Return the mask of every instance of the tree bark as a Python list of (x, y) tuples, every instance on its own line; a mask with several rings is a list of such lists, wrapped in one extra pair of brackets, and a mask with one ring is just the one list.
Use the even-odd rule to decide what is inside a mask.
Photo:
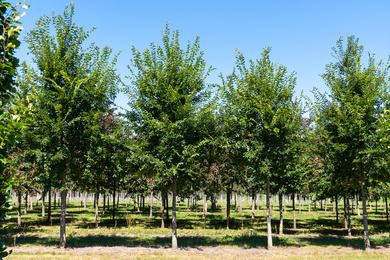
[(203, 210), (202, 219), (205, 219), (206, 218), (207, 210), (207, 196), (205, 193), (203, 196)]
[(45, 193), (46, 192), (42, 191), (42, 195), (41, 199), (42, 205), (42, 217), (45, 217)]
[(344, 225), (345, 227), (343, 228), (348, 229), (348, 223), (347, 208), (347, 202), (348, 204), (347, 199), (345, 194), (344, 197)]
[(86, 191), (84, 194), (84, 210), (88, 209), (87, 208), (87, 195), (88, 195)]
[(172, 195), (172, 249), (175, 250), (178, 248), (177, 237), (177, 230), (176, 211), (176, 185), (177, 181), (176, 178), (173, 182)]
[(48, 196), (48, 208), (47, 221), (50, 222), (51, 220), (51, 188), (49, 185)]
[(272, 239), (272, 235), (271, 218), (270, 199), (270, 182), (269, 177), (267, 177), (266, 184), (266, 198), (267, 216), (267, 248), (268, 250), (272, 250), (273, 246)]
[(56, 197), (57, 193), (56, 189), (54, 189), (53, 195), (54, 195), (53, 203), (53, 207), (54, 211), (56, 208), (56, 203), (57, 195)]
[(362, 184), (362, 196), (363, 212), (363, 216), (364, 234), (364, 249), (369, 251), (370, 247), (369, 233), (368, 226), (368, 217), (367, 212), (366, 197), (364, 188), (364, 184)]
[(153, 216), (153, 191), (151, 191), (151, 193), (150, 198), (151, 196), (150, 203), (150, 207), (149, 218), (152, 218)]
[(253, 191), (252, 196), (252, 214), (251, 219), (255, 219), (255, 205), (256, 207), (255, 202), (255, 194)]
[(230, 219), (230, 205), (231, 191), (230, 186), (227, 190), (227, 207), (226, 211), (227, 219), (227, 229), (229, 229)]
[(335, 196), (335, 203), (336, 217), (336, 221), (337, 225), (339, 223), (339, 219), (338, 204), (338, 198), (336, 194)]
[(292, 198), (293, 202), (293, 228), (294, 230), (297, 229), (296, 226), (296, 219), (295, 204), (296, 194), (293, 194)]
[(356, 199), (356, 204), (357, 214), (358, 216), (362, 215), (360, 214), (359, 201), (359, 193), (358, 195), (357, 193), (356, 197), (355, 201)]
[(165, 215), (165, 196), (164, 192), (161, 192), (161, 228), (165, 228), (165, 223), (164, 219)]
[(18, 208), (18, 213), (17, 224), (17, 228), (21, 229), (21, 211), (22, 197), (22, 193), (19, 189), (17, 192)]
[(169, 203), (168, 196), (168, 192), (166, 192), (165, 195), (166, 195), (165, 200), (166, 198), (166, 206), (165, 204), (166, 208), (166, 218), (168, 224), (170, 222), (169, 217)]
[(385, 197), (386, 211), (386, 223), (389, 224), (389, 212), (388, 209), (389, 211), (388, 207), (388, 203), (387, 194)]
[(347, 216), (348, 220), (347, 218), (348, 222), (347, 220), (348, 226), (348, 235), (349, 237), (352, 236), (351, 229), (351, 218), (350, 207), (350, 203), (348, 197), (346, 198), (347, 206)]
[(60, 225), (60, 248), (65, 248), (66, 246), (66, 222), (66, 206), (67, 190), (62, 190), (61, 193), (61, 206)]
[(282, 236), (283, 234), (283, 195), (279, 194), (279, 205), (280, 217), (279, 234), (280, 235)]
[(95, 196), (96, 200), (95, 207), (95, 228), (98, 228), (99, 214), (99, 192), (97, 192)]
[(115, 204), (116, 206), (115, 202), (116, 192), (116, 186), (114, 182), (113, 192), (113, 196), (112, 211), (112, 215), (113, 223), (115, 223)]

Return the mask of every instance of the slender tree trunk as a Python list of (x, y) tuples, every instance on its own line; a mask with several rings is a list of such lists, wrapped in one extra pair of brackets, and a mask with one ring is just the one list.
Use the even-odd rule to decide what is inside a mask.
[(165, 228), (165, 223), (164, 219), (165, 215), (165, 196), (164, 192), (161, 192), (161, 228)]
[(227, 190), (227, 207), (226, 211), (227, 219), (227, 229), (229, 229), (230, 219), (230, 205), (231, 191), (230, 186)]
[(18, 228), (20, 229), (21, 227), (21, 211), (22, 197), (22, 193), (19, 189), (17, 192), (18, 206), (18, 212), (17, 227)]
[(96, 200), (95, 209), (95, 228), (98, 228), (99, 218), (99, 192), (97, 192), (95, 196)]
[(55, 211), (56, 207), (57, 193), (56, 189), (55, 188), (53, 194), (54, 192), (53, 196), (54, 194), (53, 204), (53, 208)]
[(281, 237), (283, 234), (283, 195), (280, 194), (279, 197), (279, 205), (280, 217), (279, 234)]
[(118, 190), (117, 197), (117, 208), (119, 208), (120, 192)]
[(387, 194), (385, 197), (386, 211), (386, 223), (389, 224), (389, 212), (388, 209), (389, 211), (388, 207), (388, 203)]
[(287, 196), (285, 195), (283, 195), (282, 199), (284, 199), (284, 213), (286, 213), (286, 208), (287, 200)]
[(357, 193), (356, 197), (355, 201), (356, 199), (356, 204), (357, 214), (358, 216), (362, 215), (360, 214), (359, 201), (359, 193), (358, 195)]
[(339, 219), (338, 204), (338, 198), (336, 194), (335, 197), (335, 203), (336, 217), (336, 223), (339, 224)]
[(169, 215), (169, 202), (168, 197), (169, 195), (167, 191), (165, 194), (166, 195), (165, 200), (166, 198), (166, 218), (168, 224), (170, 222)]
[(42, 205), (42, 217), (45, 217), (45, 193), (46, 192), (42, 191), (42, 195), (41, 199)]
[(115, 202), (116, 192), (116, 186), (114, 182), (113, 192), (113, 196), (112, 211), (112, 215), (113, 223), (115, 223), (115, 204), (116, 206)]
[(111, 210), (110, 209), (110, 206), (109, 208), (110, 204), (109, 205), (110, 197), (110, 193), (107, 197), (107, 211)]
[(175, 250), (178, 248), (177, 237), (177, 229), (176, 210), (176, 185), (177, 180), (176, 179), (173, 181), (172, 196), (172, 249)]
[(86, 191), (84, 194), (84, 210), (88, 209), (87, 208), (87, 195), (88, 195)]
[(260, 205), (259, 207), (260, 202), (259, 197), (259, 193), (257, 193), (256, 196), (257, 210), (260, 210)]
[(29, 195), (27, 191), (25, 194), (25, 203), (24, 210), (24, 214), (27, 214), (28, 204), (28, 199)]
[(351, 229), (351, 220), (350, 207), (350, 203), (348, 197), (346, 198), (347, 206), (347, 214), (348, 222), (347, 220), (348, 224), (348, 235), (349, 237), (352, 236)]
[(296, 194), (293, 194), (292, 198), (293, 202), (293, 228), (294, 230), (297, 229), (296, 224), (296, 217), (295, 206)]
[(362, 184), (362, 196), (363, 212), (363, 216), (364, 234), (364, 249), (369, 251), (370, 247), (369, 233), (368, 226), (368, 217), (366, 201), (366, 197), (364, 188), (364, 184)]
[(153, 191), (151, 191), (151, 193), (150, 198), (151, 196), (150, 203), (150, 207), (149, 218), (152, 218), (153, 216)]
[[(301, 214), (301, 206), (302, 202), (301, 204), (302, 200), (302, 196), (300, 193), (299, 198), (299, 213), (297, 214)], [(326, 206), (325, 207), (326, 209)]]
[(272, 250), (273, 249), (272, 236), (271, 217), (270, 200), (270, 182), (269, 177), (267, 177), (266, 184), (266, 198), (267, 216), (267, 248), (268, 250)]
[(51, 220), (51, 188), (49, 185), (48, 196), (48, 208), (47, 221), (50, 222)]
[(252, 214), (251, 219), (255, 219), (255, 205), (256, 207), (255, 202), (255, 194), (253, 191), (252, 196)]
[(65, 223), (66, 219), (66, 206), (67, 190), (62, 190), (61, 193), (61, 207), (60, 226), (60, 248), (65, 248), (66, 246), (66, 227)]
[(103, 214), (105, 214), (106, 208), (106, 194), (104, 194), (103, 197)]
[(308, 207), (308, 211), (310, 214), (311, 210), (311, 197), (309, 197)]
[(203, 196), (203, 210), (202, 219), (205, 219), (206, 218), (207, 210), (207, 196), (205, 193)]
[(347, 209), (347, 199), (345, 194), (344, 197), (344, 225), (345, 227), (343, 228), (348, 229)]
[(237, 196), (237, 192), (235, 192), (234, 195), (234, 201), (235, 211), (237, 212), (238, 211)]
[(324, 205), (324, 209), (326, 209), (324, 211), (326, 215), (327, 212), (327, 200), (325, 197)]
[(31, 192), (30, 199), (30, 208), (29, 208), (32, 212), (33, 208), (33, 206), (34, 200), (33, 202), (34, 198), (34, 194), (32, 193)]

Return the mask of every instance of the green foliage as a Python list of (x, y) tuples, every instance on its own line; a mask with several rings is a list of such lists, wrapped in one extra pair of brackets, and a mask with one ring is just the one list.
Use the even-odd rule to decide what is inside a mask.
[[(228, 138), (232, 140), (228, 142), (234, 144), (239, 149), (243, 149), (247, 167), (246, 183), (258, 190), (265, 178), (270, 177), (274, 180), (274, 186), (276, 190), (288, 188), (288, 183), (294, 180), (293, 176), (288, 176), (293, 172), (290, 168), (294, 163), (294, 154), (299, 150), (294, 148), (295, 143), (299, 137), (299, 132), (302, 128), (301, 108), (298, 100), (294, 100), (293, 96), (296, 79), (294, 74), (289, 74), (284, 66), (271, 63), (269, 55), (271, 48), (265, 48), (260, 60), (250, 60), (248, 67), (243, 55), (237, 51), (236, 70), (223, 81), (222, 95), (227, 115), (225, 122), (228, 131), (232, 131)], [(296, 187), (296, 182), (289, 187)]]
[[(24, 124), (20, 120), (20, 116), (6, 106), (15, 91), (14, 82), (14, 78), (19, 61), (14, 55), (16, 49), (20, 46), (20, 41), (18, 40), (19, 32), (23, 29), (19, 22), (20, 16), (24, 16), (25, 12), (20, 15), (20, 9), (27, 9), (28, 5), (17, 4), (21, 8), (13, 7), (9, 2), (0, 1), (0, 27), (1, 31), (0, 40), (0, 122), (0, 227), (2, 228), (9, 218), (6, 213), (10, 208), (10, 197), (8, 193), (12, 179), (5, 177), (3, 173), (5, 166), (11, 162), (7, 158), (7, 149), (13, 146), (16, 138)], [(5, 251), (6, 247), (2, 238), (0, 241), (0, 259), (7, 256), (9, 253)]]
[(151, 42), (150, 48), (141, 53), (133, 47), (133, 54), (131, 74), (132, 84), (126, 91), (130, 98), (129, 104), (132, 109), (128, 115), (135, 133), (140, 139), (145, 154), (150, 155), (149, 171), (157, 173), (156, 177), (169, 180), (180, 177), (182, 174), (191, 170), (191, 163), (196, 155), (195, 147), (197, 142), (196, 125), (196, 115), (208, 97), (205, 80), (212, 68), (207, 69), (199, 44), (199, 37), (195, 40), (194, 44), (188, 44), (185, 50), (181, 49), (179, 42), (179, 31), (174, 31), (172, 37), (168, 25), (163, 32), (163, 46), (157, 46)]
[(29, 142), (30, 153), (44, 169), (40, 177), (41, 181), (47, 185), (55, 185), (66, 190), (72, 184), (66, 182), (68, 174), (70, 181), (77, 181), (82, 173), (86, 158), (85, 154), (90, 148), (88, 124), (92, 117), (96, 119), (108, 112), (116, 95), (119, 79), (114, 68), (117, 57), (111, 58), (112, 50), (107, 47), (101, 49), (92, 44), (88, 48), (84, 48), (84, 42), (91, 33), (73, 23), (74, 5), (66, 6), (63, 15), (43, 16), (36, 22), (36, 28), (27, 33), (26, 40), (36, 66), (36, 69), (23, 64), (20, 85), (23, 91), (30, 94), (33, 107), (31, 130), (24, 138)]

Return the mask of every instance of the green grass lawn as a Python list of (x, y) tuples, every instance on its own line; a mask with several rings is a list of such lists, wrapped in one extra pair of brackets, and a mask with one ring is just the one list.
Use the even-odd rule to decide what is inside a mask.
[[(112, 220), (111, 212), (100, 213), (99, 220), (99, 228), (95, 229), (95, 210), (91, 202), (85, 210), (78, 201), (70, 204), (67, 210), (67, 245), (71, 247), (98, 246), (127, 246), (170, 247), (171, 240), (170, 236), (171, 232), (168, 221), (165, 229), (161, 229), (161, 213), (156, 202), (154, 206), (154, 213), (153, 218), (149, 218), (149, 207), (146, 207), (144, 212), (135, 212), (132, 203), (126, 208), (126, 203), (121, 203), (116, 211), (115, 221)], [(260, 210), (256, 211), (256, 218), (251, 220), (251, 208), (249, 204), (243, 204), (242, 212), (231, 210), (231, 218), (230, 229), (226, 230), (226, 212), (225, 205), (219, 204), (216, 211), (207, 213), (206, 219), (202, 219), (201, 204), (191, 209), (187, 208), (187, 203), (180, 203), (178, 207), (178, 225), (179, 245), (192, 247), (213, 246), (219, 246), (249, 248), (261, 248), (266, 246), (266, 216), (265, 205), (260, 204)], [(297, 229), (293, 231), (292, 212), (292, 207), (290, 203), (284, 216), (284, 232), (287, 236), (274, 236), (274, 245), (278, 247), (326, 247), (333, 246), (338, 247), (361, 248), (363, 244), (362, 234), (363, 232), (362, 217), (356, 215), (356, 210), (352, 216), (352, 238), (346, 237), (348, 231), (344, 229), (341, 205), (339, 211), (339, 224), (335, 220), (335, 215), (332, 211), (332, 207), (328, 204), (327, 214), (323, 209), (311, 207), (311, 212), (308, 212), (307, 205), (303, 206), (301, 215), (296, 210)], [(22, 216), (22, 229), (16, 229), (17, 215), (15, 209), (10, 213), (12, 217), (10, 224), (12, 233), (23, 235), (14, 241), (15, 245), (26, 246), (57, 246), (59, 242), (59, 226), (60, 208), (52, 209), (52, 221), (48, 223), (46, 218), (41, 216), (41, 208), (35, 205), (35, 209)], [(369, 223), (370, 235), (388, 235), (386, 236), (371, 236), (371, 246), (389, 247), (390, 242), (390, 227), (386, 222), (384, 209), (379, 206), (377, 214), (374, 207), (369, 212)], [(279, 231), (279, 212), (276, 204), (272, 213), (272, 233)], [(301, 236), (288, 236), (290, 235), (316, 235), (315, 237)]]

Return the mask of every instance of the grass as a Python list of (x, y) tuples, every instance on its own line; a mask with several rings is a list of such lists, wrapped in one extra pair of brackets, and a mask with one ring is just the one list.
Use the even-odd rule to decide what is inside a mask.
[[(147, 207), (144, 212), (136, 212), (132, 206), (125, 207), (125, 203), (121, 203), (116, 211), (116, 221), (112, 221), (111, 212), (99, 213), (99, 228), (95, 229), (95, 211), (91, 204), (85, 209), (81, 207), (79, 202), (71, 202), (67, 210), (67, 246), (74, 247), (107, 246), (154, 247), (171, 247), (170, 228), (161, 229), (161, 213), (157, 211), (159, 207), (155, 204), (153, 217), (149, 219), (149, 208)], [(251, 219), (251, 205), (243, 203), (242, 213), (231, 210), (230, 230), (226, 230), (226, 209), (219, 204), (216, 211), (207, 213), (206, 219), (202, 219), (201, 205), (195, 208), (187, 208), (187, 203), (178, 203), (178, 223), (179, 245), (187, 247), (221, 246), (226, 247), (253, 248), (264, 248), (266, 244), (266, 213), (264, 205), (260, 205), (261, 210), (256, 211), (256, 216), (254, 220)], [(309, 213), (306, 204), (302, 209), (302, 215), (296, 210), (297, 230), (292, 229), (293, 223), (292, 205), (290, 203), (284, 216), (284, 235), (317, 235), (317, 237), (299, 236), (275, 236), (273, 240), (275, 247), (309, 247), (313, 248), (332, 247), (360, 248), (363, 244), (362, 236), (363, 232), (362, 217), (352, 214), (352, 238), (343, 237), (347, 235), (341, 214), (339, 214), (339, 223), (335, 223), (335, 215), (328, 203), (328, 212), (326, 213), (318, 207), (314, 210), (313, 203)], [(16, 211), (11, 212), (11, 218), (12, 233), (22, 235), (16, 239), (16, 245), (25, 246), (58, 246), (60, 208), (52, 210), (52, 221), (48, 222), (41, 214), (40, 207), (35, 207), (35, 209), (22, 216), (22, 229), (16, 229)], [(389, 243), (390, 226), (386, 222), (383, 208), (379, 207), (377, 214), (374, 209), (369, 212), (369, 223), (370, 235), (387, 235), (387, 237), (379, 236), (371, 238), (371, 246), (388, 247)], [(276, 203), (272, 215), (272, 233), (279, 231), (279, 214)], [(342, 213), (341, 205), (339, 212)]]

